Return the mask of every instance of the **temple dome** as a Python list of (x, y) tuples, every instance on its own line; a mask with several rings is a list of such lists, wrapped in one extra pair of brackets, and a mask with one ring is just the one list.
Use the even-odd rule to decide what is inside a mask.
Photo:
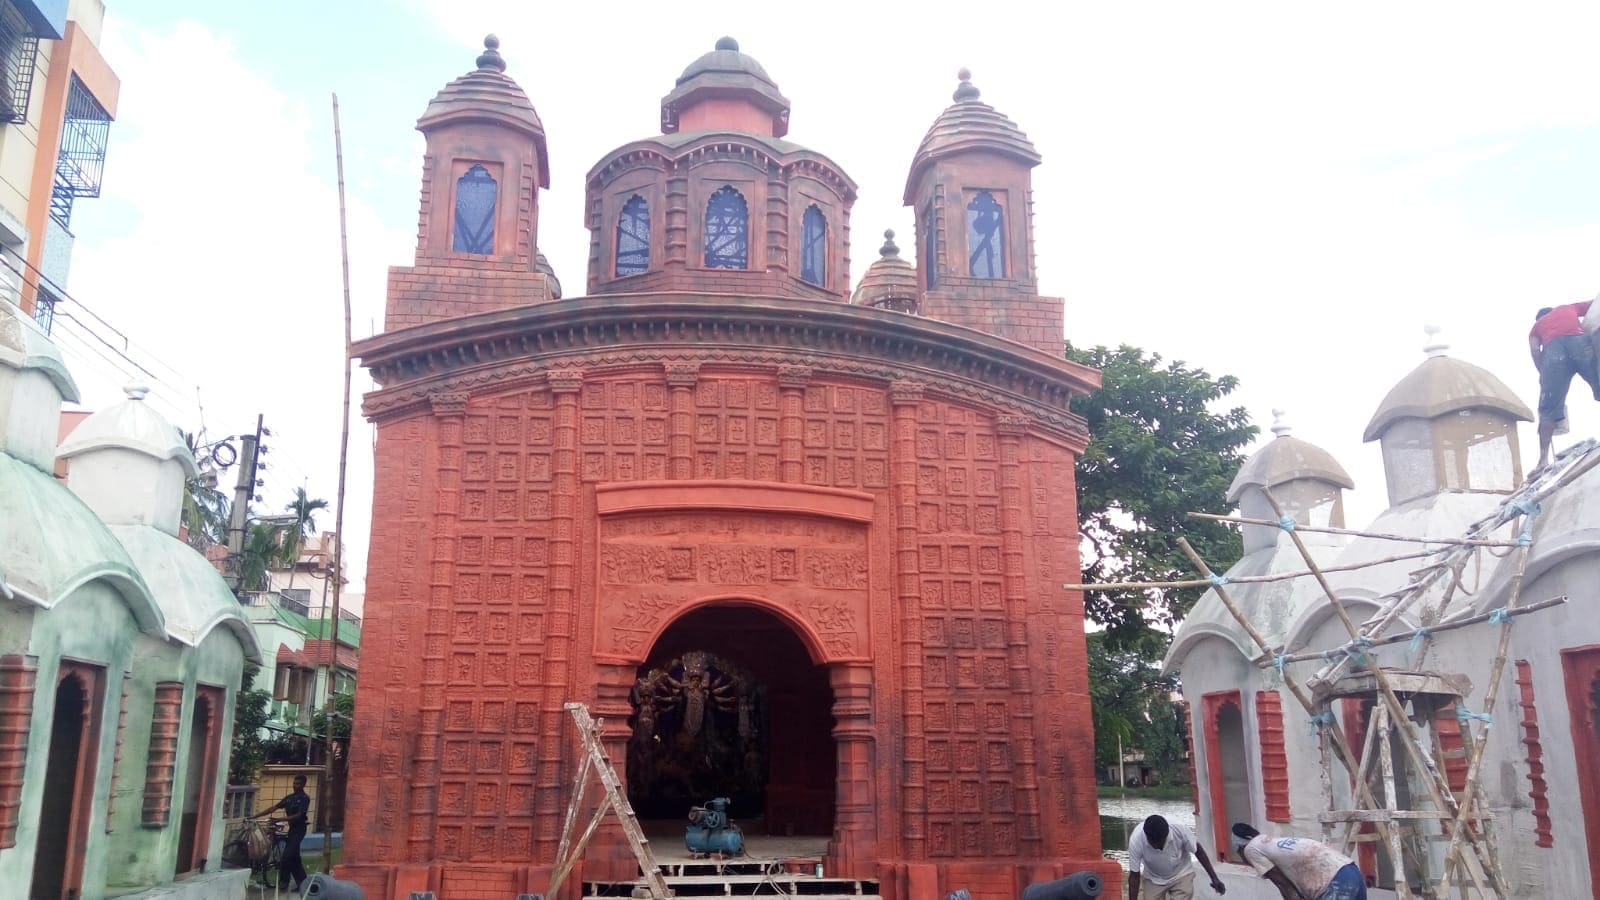
[(790, 104), (758, 61), (740, 51), (738, 42), (729, 36), (717, 41), (715, 48), (692, 62), (678, 78), (674, 89), (661, 100), (662, 132), (671, 134), (678, 131), (681, 112), (706, 100), (727, 99), (747, 102), (770, 116), (772, 137), (783, 137), (787, 132)]
[(1391, 389), (1379, 406), (1366, 428), (1363, 439), (1370, 442), (1379, 439), (1387, 428), (1402, 418), (1434, 419), (1447, 413), (1474, 408), (1493, 410), (1517, 421), (1532, 421), (1532, 414), (1526, 405), (1497, 377), (1485, 369), (1445, 355), (1448, 346), (1437, 340), (1438, 328), (1430, 328), (1429, 333), (1434, 339), (1426, 349), (1429, 357)]
[(538, 149), (539, 187), (548, 188), (550, 183), (545, 131), (533, 104), (518, 83), (504, 74), (506, 65), (498, 51), (499, 41), (493, 34), (484, 39), (485, 51), (476, 58), (477, 68), (451, 81), (433, 98), (417, 123), (417, 129), (425, 133), (448, 124), (484, 122), (523, 132), (533, 139)]
[(953, 95), (954, 102), (937, 117), (918, 147), (908, 174), (904, 200), (907, 205), (915, 204), (915, 186), (924, 170), (938, 159), (966, 152), (985, 151), (1009, 156), (1031, 167), (1039, 164), (1042, 158), (1023, 131), (1007, 117), (979, 99), (980, 91), (971, 81), (971, 72), (963, 68), (958, 72), (959, 84)]
[(71, 458), (97, 449), (112, 448), (137, 451), (162, 462), (175, 459), (189, 478), (197, 474), (197, 465), (180, 432), (144, 401), (148, 388), (132, 384), (124, 389), (128, 399), (90, 415), (75, 427), (58, 448), (58, 458)]
[(1241, 467), (1227, 493), (1229, 503), (1238, 503), (1246, 489), (1252, 486), (1267, 489), (1300, 479), (1318, 480), (1346, 489), (1355, 488), (1352, 479), (1332, 455), (1318, 446), (1293, 436), (1278, 409), (1274, 411), (1276, 419), (1272, 429), (1276, 437), (1249, 457)]
[(885, 241), (880, 250), (881, 257), (871, 264), (861, 279), (850, 301), (855, 304), (915, 313), (918, 305), (919, 287), (915, 265), (900, 257), (899, 247), (894, 243), (894, 230), (885, 230)]
[(110, 529), (135, 563), (161, 609), (167, 634), (184, 645), (198, 647), (216, 627), (227, 627), (238, 640), (248, 660), (258, 663), (262, 661), (259, 646), (253, 630), (242, 614), (239, 602), (215, 567), (199, 553), (178, 539), (145, 525), (113, 525)]

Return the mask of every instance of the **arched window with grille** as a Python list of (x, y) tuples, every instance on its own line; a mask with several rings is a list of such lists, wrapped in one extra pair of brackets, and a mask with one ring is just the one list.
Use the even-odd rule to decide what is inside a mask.
[(494, 250), (494, 223), (497, 193), (497, 183), (487, 169), (480, 165), (473, 165), (457, 180), (452, 251), (460, 253), (491, 255)]
[(987, 279), (1001, 279), (1006, 277), (1005, 252), (1005, 229), (1004, 210), (990, 191), (980, 191), (967, 206), (967, 247), (969, 255), (969, 273), (972, 277)]
[(712, 194), (708, 202), (704, 226), (705, 234), (705, 264), (707, 268), (748, 269), (748, 208), (745, 198), (730, 185), (725, 185)]
[(802, 223), (801, 260), (801, 279), (815, 285), (824, 285), (826, 281), (827, 249), (827, 224), (825, 216), (817, 205), (811, 205), (804, 212)]
[(635, 194), (623, 206), (617, 223), (616, 242), (615, 276), (620, 277), (642, 274), (650, 268), (650, 218), (647, 200)]

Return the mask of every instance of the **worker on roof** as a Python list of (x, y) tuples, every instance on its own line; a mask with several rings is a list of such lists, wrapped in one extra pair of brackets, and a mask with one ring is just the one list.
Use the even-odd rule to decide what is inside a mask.
[(1583, 317), (1588, 313), (1593, 300), (1540, 309), (1529, 335), (1529, 345), (1533, 362), (1540, 375), (1540, 392), (1538, 406), (1539, 468), (1548, 463), (1553, 435), (1566, 432), (1566, 398), (1573, 376), (1581, 376), (1590, 386), (1596, 400), (1600, 402), (1600, 380), (1595, 345), (1583, 328)]

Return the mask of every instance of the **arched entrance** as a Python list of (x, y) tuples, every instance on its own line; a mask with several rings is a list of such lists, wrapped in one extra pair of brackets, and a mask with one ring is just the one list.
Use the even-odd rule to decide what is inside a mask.
[(77, 897), (81, 887), (86, 838), (94, 784), (99, 710), (98, 669), (64, 662), (56, 688), (50, 742), (46, 763), (45, 782), (39, 817), (30, 895), (37, 900)]
[(631, 698), (634, 711), (627, 758), (629, 800), (643, 819), (682, 820), (691, 806), (722, 795), (733, 801), (732, 815), (748, 833), (830, 835), (834, 824), (836, 754), (833, 730), (833, 696), (826, 667), (815, 664), (792, 627), (773, 614), (749, 605), (712, 605), (692, 611), (666, 628), (639, 669)]
[(176, 869), (179, 873), (203, 869), (208, 854), (212, 812), (216, 805), (215, 788), (218, 760), (217, 732), (223, 691), (215, 687), (197, 686), (191, 719), (189, 745), (187, 750), (186, 783), (178, 844)]

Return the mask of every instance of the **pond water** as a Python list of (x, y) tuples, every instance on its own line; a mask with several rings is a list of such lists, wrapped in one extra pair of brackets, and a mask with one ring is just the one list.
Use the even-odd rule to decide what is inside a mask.
[(1179, 800), (1154, 799), (1136, 796), (1100, 797), (1099, 805), (1104, 856), (1126, 862), (1127, 858), (1126, 849), (1129, 835), (1150, 815), (1159, 814), (1173, 822), (1185, 825), (1192, 830), (1196, 825), (1191, 801), (1187, 799)]

